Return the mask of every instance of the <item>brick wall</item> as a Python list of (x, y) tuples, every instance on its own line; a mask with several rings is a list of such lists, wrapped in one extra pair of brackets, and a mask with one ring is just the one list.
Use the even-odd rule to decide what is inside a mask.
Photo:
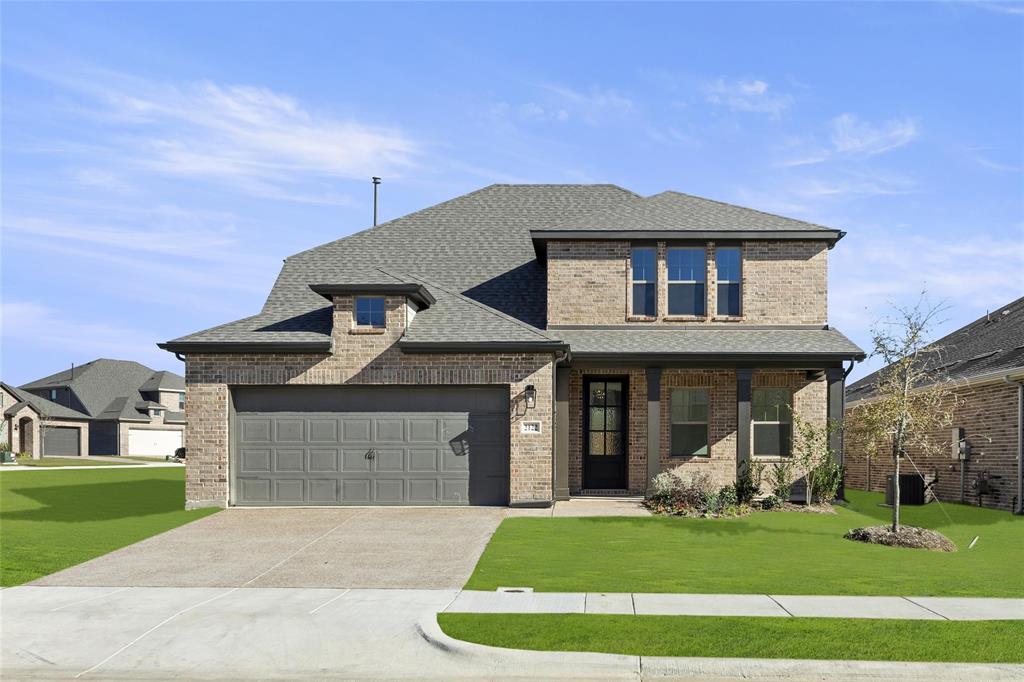
[[(666, 369), (662, 372), (660, 400), (660, 441), (658, 447), (661, 471), (681, 466), (684, 470), (708, 472), (717, 487), (735, 483), (737, 435), (737, 386), (735, 369)], [(627, 377), (629, 382), (628, 405), (629, 432), (628, 471), (628, 492), (639, 495), (646, 491), (647, 483), (647, 386), (645, 369), (639, 368), (602, 368), (575, 368), (570, 371), (569, 394), (569, 445), (568, 456), (570, 493), (577, 494), (583, 489), (583, 443), (584, 379), (589, 376)], [(671, 391), (676, 388), (707, 388), (709, 392), (709, 435), (710, 457), (671, 457)], [(789, 388), (793, 394), (793, 409), (805, 420), (821, 425), (827, 421), (827, 384), (824, 380), (810, 381), (803, 370), (754, 370), (753, 388)], [(773, 459), (760, 458), (768, 465)]]
[[(948, 502), (958, 502), (960, 498), (960, 463), (952, 460), (951, 427), (963, 427), (974, 452), (965, 465), (965, 494), (967, 503), (978, 504), (978, 496), (971, 491), (971, 483), (980, 472), (988, 471), (993, 494), (982, 496), (982, 506), (1011, 510), (1014, 497), (1017, 493), (1017, 388), (1003, 383), (990, 383), (958, 390), (952, 426), (933, 430), (928, 440), (939, 449), (938, 455), (928, 456), (919, 449), (908, 449), (908, 456), (926, 476), (938, 475), (938, 481), (934, 489), (939, 499)], [(858, 432), (858, 405), (849, 405), (846, 411), (846, 486), (854, 488), (884, 492), (886, 477), (893, 472), (891, 449), (883, 446), (873, 456), (862, 433)], [(901, 472), (914, 474), (915, 470), (910, 462), (905, 461), (901, 463)]]
[[(360, 384), (420, 385), (425, 384), (508, 384), (511, 398), (510, 431), (510, 496), (512, 503), (552, 499), (551, 417), (553, 408), (551, 354), (501, 353), (475, 354), (404, 354), (394, 345), (405, 326), (406, 313), (404, 297), (386, 297), (386, 327), (384, 333), (353, 333), (352, 297), (335, 298), (333, 352), (328, 355), (302, 354), (189, 354), (186, 359), (186, 445), (188, 449), (186, 485), (186, 506), (224, 506), (228, 500), (228, 386), (243, 385), (323, 384), (327, 385)], [(537, 405), (527, 413), (522, 394), (529, 383), (537, 389)], [(541, 434), (522, 434), (519, 423), (524, 419), (541, 421)]]
[(678, 324), (682, 323), (729, 324), (825, 324), (827, 319), (827, 246), (819, 241), (751, 241), (742, 243), (742, 315), (738, 318), (717, 317), (717, 275), (713, 242), (706, 243), (706, 315), (701, 318), (668, 316), (667, 291), (666, 242), (658, 242), (658, 315), (656, 319), (631, 317), (631, 288), (630, 243), (623, 241), (580, 241), (576, 242), (549, 242), (547, 259), (548, 325)]

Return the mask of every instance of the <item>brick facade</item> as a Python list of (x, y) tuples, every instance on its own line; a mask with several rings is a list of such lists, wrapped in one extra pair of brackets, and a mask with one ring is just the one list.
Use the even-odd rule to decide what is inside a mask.
[[(717, 487), (735, 483), (737, 462), (737, 385), (735, 369), (664, 369), (662, 373), (660, 397), (660, 441), (658, 445), (660, 471), (682, 466), (685, 470), (707, 472)], [(583, 470), (583, 443), (584, 379), (589, 376), (627, 377), (629, 382), (628, 401), (629, 437), (627, 493), (642, 494), (647, 488), (647, 380), (644, 368), (575, 368), (570, 371), (569, 392), (569, 486), (571, 495), (584, 491)], [(707, 388), (709, 392), (709, 456), (671, 457), (671, 392), (677, 388)], [(788, 370), (754, 370), (752, 381), (753, 388), (786, 388), (792, 391), (793, 409), (805, 420), (822, 426), (827, 420), (827, 384), (823, 379), (809, 380), (804, 371)], [(772, 463), (772, 458), (758, 458), (767, 464)]]
[[(352, 296), (337, 296), (334, 308), (333, 352), (327, 355), (307, 354), (188, 354), (186, 366), (186, 445), (188, 451), (185, 504), (190, 507), (227, 505), (229, 478), (229, 387), (239, 385), (328, 385), (363, 384), (412, 385), (435, 384), (459, 385), (508, 384), (510, 392), (510, 498), (513, 503), (551, 500), (552, 496), (552, 355), (548, 353), (404, 354), (394, 345), (403, 332), (409, 312), (404, 297), (385, 297), (386, 327), (382, 333), (355, 333)], [(525, 418), (541, 422), (541, 434), (521, 434), (520, 422)], [(531, 384), (537, 389), (536, 406), (527, 412), (523, 396), (526, 386)]]
[[(908, 450), (909, 457), (926, 476), (937, 476), (935, 491), (940, 501), (960, 502), (960, 463), (952, 459), (952, 427), (962, 427), (973, 451), (965, 466), (965, 501), (970, 504), (978, 504), (978, 496), (972, 491), (971, 483), (980, 473), (987, 472), (992, 494), (982, 496), (981, 505), (1010, 511), (1017, 492), (1017, 387), (1000, 382), (992, 382), (956, 390), (957, 397), (952, 426), (933, 430), (928, 439), (938, 450), (938, 455), (926, 456), (922, 451)], [(858, 429), (858, 404), (850, 404), (846, 411), (846, 486), (854, 488), (885, 492), (886, 476), (893, 472), (892, 452), (884, 448), (873, 454)], [(902, 473), (915, 473), (914, 465), (906, 461), (900, 464)]]
[(702, 317), (673, 317), (668, 315), (667, 296), (668, 280), (665, 253), (670, 243), (657, 241), (658, 265), (658, 316), (654, 318), (637, 318), (631, 315), (631, 290), (630, 241), (553, 241), (548, 243), (547, 262), (548, 325), (678, 324), (682, 323), (727, 324), (825, 324), (827, 320), (827, 245), (819, 241), (749, 241), (742, 244), (742, 290), (741, 317), (725, 318), (717, 316), (717, 270), (715, 264), (715, 242), (706, 242), (706, 315)]

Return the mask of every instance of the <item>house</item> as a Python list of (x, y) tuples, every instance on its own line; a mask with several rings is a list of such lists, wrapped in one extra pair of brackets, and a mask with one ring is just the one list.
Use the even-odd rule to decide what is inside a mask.
[[(965, 502), (1023, 513), (1024, 472), (1022, 468), (1022, 423), (1024, 419), (1024, 298), (1020, 298), (932, 343), (935, 381), (949, 382), (954, 397), (939, 409), (951, 410), (952, 425), (929, 434), (929, 441), (949, 446), (940, 457), (911, 447), (907, 454), (924, 476), (935, 481), (933, 488), (939, 500)], [(873, 456), (866, 443), (857, 438), (857, 430), (851, 427), (847, 441), (846, 482), (851, 487), (884, 491), (887, 476), (892, 474), (893, 463), (890, 455)], [(847, 391), (846, 418), (854, 427), (858, 420), (858, 409), (874, 398), (877, 379), (884, 368), (850, 385)]]
[[(156, 371), (134, 361), (99, 359), (23, 385), (16, 389), (4, 384), (5, 402), (9, 398), (22, 406), (16, 414), (7, 417), (12, 442), (16, 433), (22, 434), (14, 450), (32, 452), (34, 456), (57, 455), (170, 455), (183, 443), (185, 386), (183, 377), (168, 371)], [(26, 427), (31, 427), (34, 438), (24, 436)]]
[(545, 506), (574, 494), (643, 494), (652, 476), (668, 466), (706, 473), (723, 486), (754, 456), (768, 461), (790, 455), (790, 407), (810, 420), (841, 419), (845, 363), (864, 357), (861, 350), (827, 323), (827, 257), (842, 231), (671, 191), (645, 198), (614, 185), (493, 185), (287, 258), (262, 310), (256, 315), (160, 344), (186, 362), (187, 417), (187, 505), (491, 505)]

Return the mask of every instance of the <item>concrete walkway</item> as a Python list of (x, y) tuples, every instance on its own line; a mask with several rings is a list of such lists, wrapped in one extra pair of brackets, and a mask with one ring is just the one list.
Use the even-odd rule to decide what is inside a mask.
[(937, 597), (763, 595), (747, 594), (546, 593), (527, 591), (462, 591), (445, 610), (454, 613), (575, 613), (644, 615), (811, 617), (934, 620), (1024, 620), (1024, 599)]
[(915, 680), (1022, 680), (1024, 666), (1001, 664), (952, 664), (710, 658), (669, 658), (604, 654), (524, 651), (488, 647), (452, 639), (440, 630), (435, 617), (459, 594), (457, 590), (362, 589), (47, 587), (21, 586), (0, 590), (0, 679), (124, 679), (128, 680), (359, 679), (473, 680), (477, 679), (584, 680), (712, 679), (718, 682), (729, 680)]
[[(133, 459), (126, 457), (129, 462), (124, 464), (116, 463), (90, 465), (86, 464), (80, 464), (65, 466), (29, 466), (17, 464), (5, 464), (0, 467), (0, 471), (4, 472), (13, 471), (34, 471), (116, 469), (130, 468), (134, 469), (147, 468), (164, 468), (185, 467), (182, 463), (155, 460), (151, 461)], [(116, 462), (120, 457), (52, 457), (47, 459), (97, 460), (103, 462)]]

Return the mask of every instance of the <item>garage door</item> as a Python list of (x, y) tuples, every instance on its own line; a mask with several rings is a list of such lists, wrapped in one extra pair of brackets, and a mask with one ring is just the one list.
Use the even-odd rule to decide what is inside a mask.
[(80, 456), (80, 429), (71, 427), (42, 427), (42, 455), (47, 456)]
[(160, 456), (173, 455), (175, 450), (181, 447), (183, 432), (174, 430), (136, 429), (129, 429), (128, 436), (128, 455), (153, 456)]
[(232, 426), (232, 502), (239, 505), (506, 505), (509, 499), (509, 389), (503, 387), (261, 387), (233, 389), (232, 396), (235, 413)]

